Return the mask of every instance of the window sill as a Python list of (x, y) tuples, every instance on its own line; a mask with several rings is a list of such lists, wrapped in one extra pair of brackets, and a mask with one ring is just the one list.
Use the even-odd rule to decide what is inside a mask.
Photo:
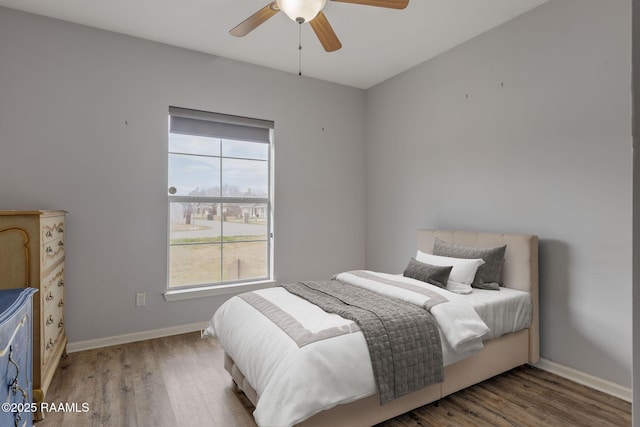
[(213, 286), (209, 286), (194, 288), (169, 290), (164, 292), (164, 297), (166, 301), (175, 301), (230, 294), (237, 294), (250, 291), (272, 287), (275, 285), (275, 281), (269, 280), (264, 281)]

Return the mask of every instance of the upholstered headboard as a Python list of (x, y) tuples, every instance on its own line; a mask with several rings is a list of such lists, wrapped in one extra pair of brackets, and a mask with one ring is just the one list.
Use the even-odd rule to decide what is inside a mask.
[(534, 235), (510, 234), (443, 230), (418, 230), (418, 249), (424, 252), (433, 253), (433, 245), (436, 237), (445, 241), (471, 247), (493, 247), (507, 245), (501, 283), (506, 287), (528, 292), (531, 296), (533, 305), (532, 322), (529, 331), (529, 362), (533, 363), (539, 360), (539, 319), (538, 264), (538, 238)]

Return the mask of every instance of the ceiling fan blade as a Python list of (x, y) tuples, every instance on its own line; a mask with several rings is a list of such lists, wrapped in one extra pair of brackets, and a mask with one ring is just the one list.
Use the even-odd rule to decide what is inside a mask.
[(408, 6), (409, 0), (334, 0), (332, 1), (357, 4), (388, 8), (399, 9), (403, 9)]
[(342, 47), (341, 43), (338, 38), (323, 12), (321, 10), (316, 17), (312, 20), (309, 23), (324, 48), (326, 52), (332, 52), (338, 50)]
[(274, 15), (279, 12), (279, 8), (276, 2), (274, 1), (261, 9), (229, 31), (229, 34), (237, 37), (241, 37), (245, 36)]

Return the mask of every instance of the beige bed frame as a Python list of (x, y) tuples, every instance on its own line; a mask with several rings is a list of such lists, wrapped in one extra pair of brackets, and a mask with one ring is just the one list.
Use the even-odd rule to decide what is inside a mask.
[[(445, 368), (445, 381), (381, 405), (377, 394), (321, 412), (302, 422), (299, 426), (327, 426), (338, 427), (371, 426), (432, 402), (460, 390), (526, 363), (534, 363), (539, 360), (538, 257), (538, 238), (532, 235), (484, 233), (461, 231), (429, 230), (418, 230), (418, 249), (424, 252), (432, 253), (434, 239), (437, 237), (445, 241), (467, 246), (482, 247), (494, 247), (507, 244), (501, 282), (507, 287), (529, 292), (533, 303), (532, 320), (529, 328), (516, 333), (508, 334), (493, 340), (487, 341), (482, 351)], [(237, 385), (255, 405), (258, 397), (229, 356), (225, 355), (225, 368), (229, 371)]]

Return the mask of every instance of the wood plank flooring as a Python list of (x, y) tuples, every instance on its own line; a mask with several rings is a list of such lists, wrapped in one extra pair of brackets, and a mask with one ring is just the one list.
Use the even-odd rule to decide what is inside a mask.
[[(46, 398), (51, 403), (88, 403), (89, 412), (49, 412), (35, 427), (68, 427), (107, 426), (122, 427), (255, 426), (251, 413), (253, 408), (244, 396), (233, 391), (230, 377), (223, 368), (223, 352), (215, 340), (201, 339), (198, 332), (69, 354), (63, 358)], [(504, 374), (378, 425), (382, 427), (499, 426), (569, 426), (631, 426), (631, 407), (628, 403), (533, 367), (522, 367)]]

